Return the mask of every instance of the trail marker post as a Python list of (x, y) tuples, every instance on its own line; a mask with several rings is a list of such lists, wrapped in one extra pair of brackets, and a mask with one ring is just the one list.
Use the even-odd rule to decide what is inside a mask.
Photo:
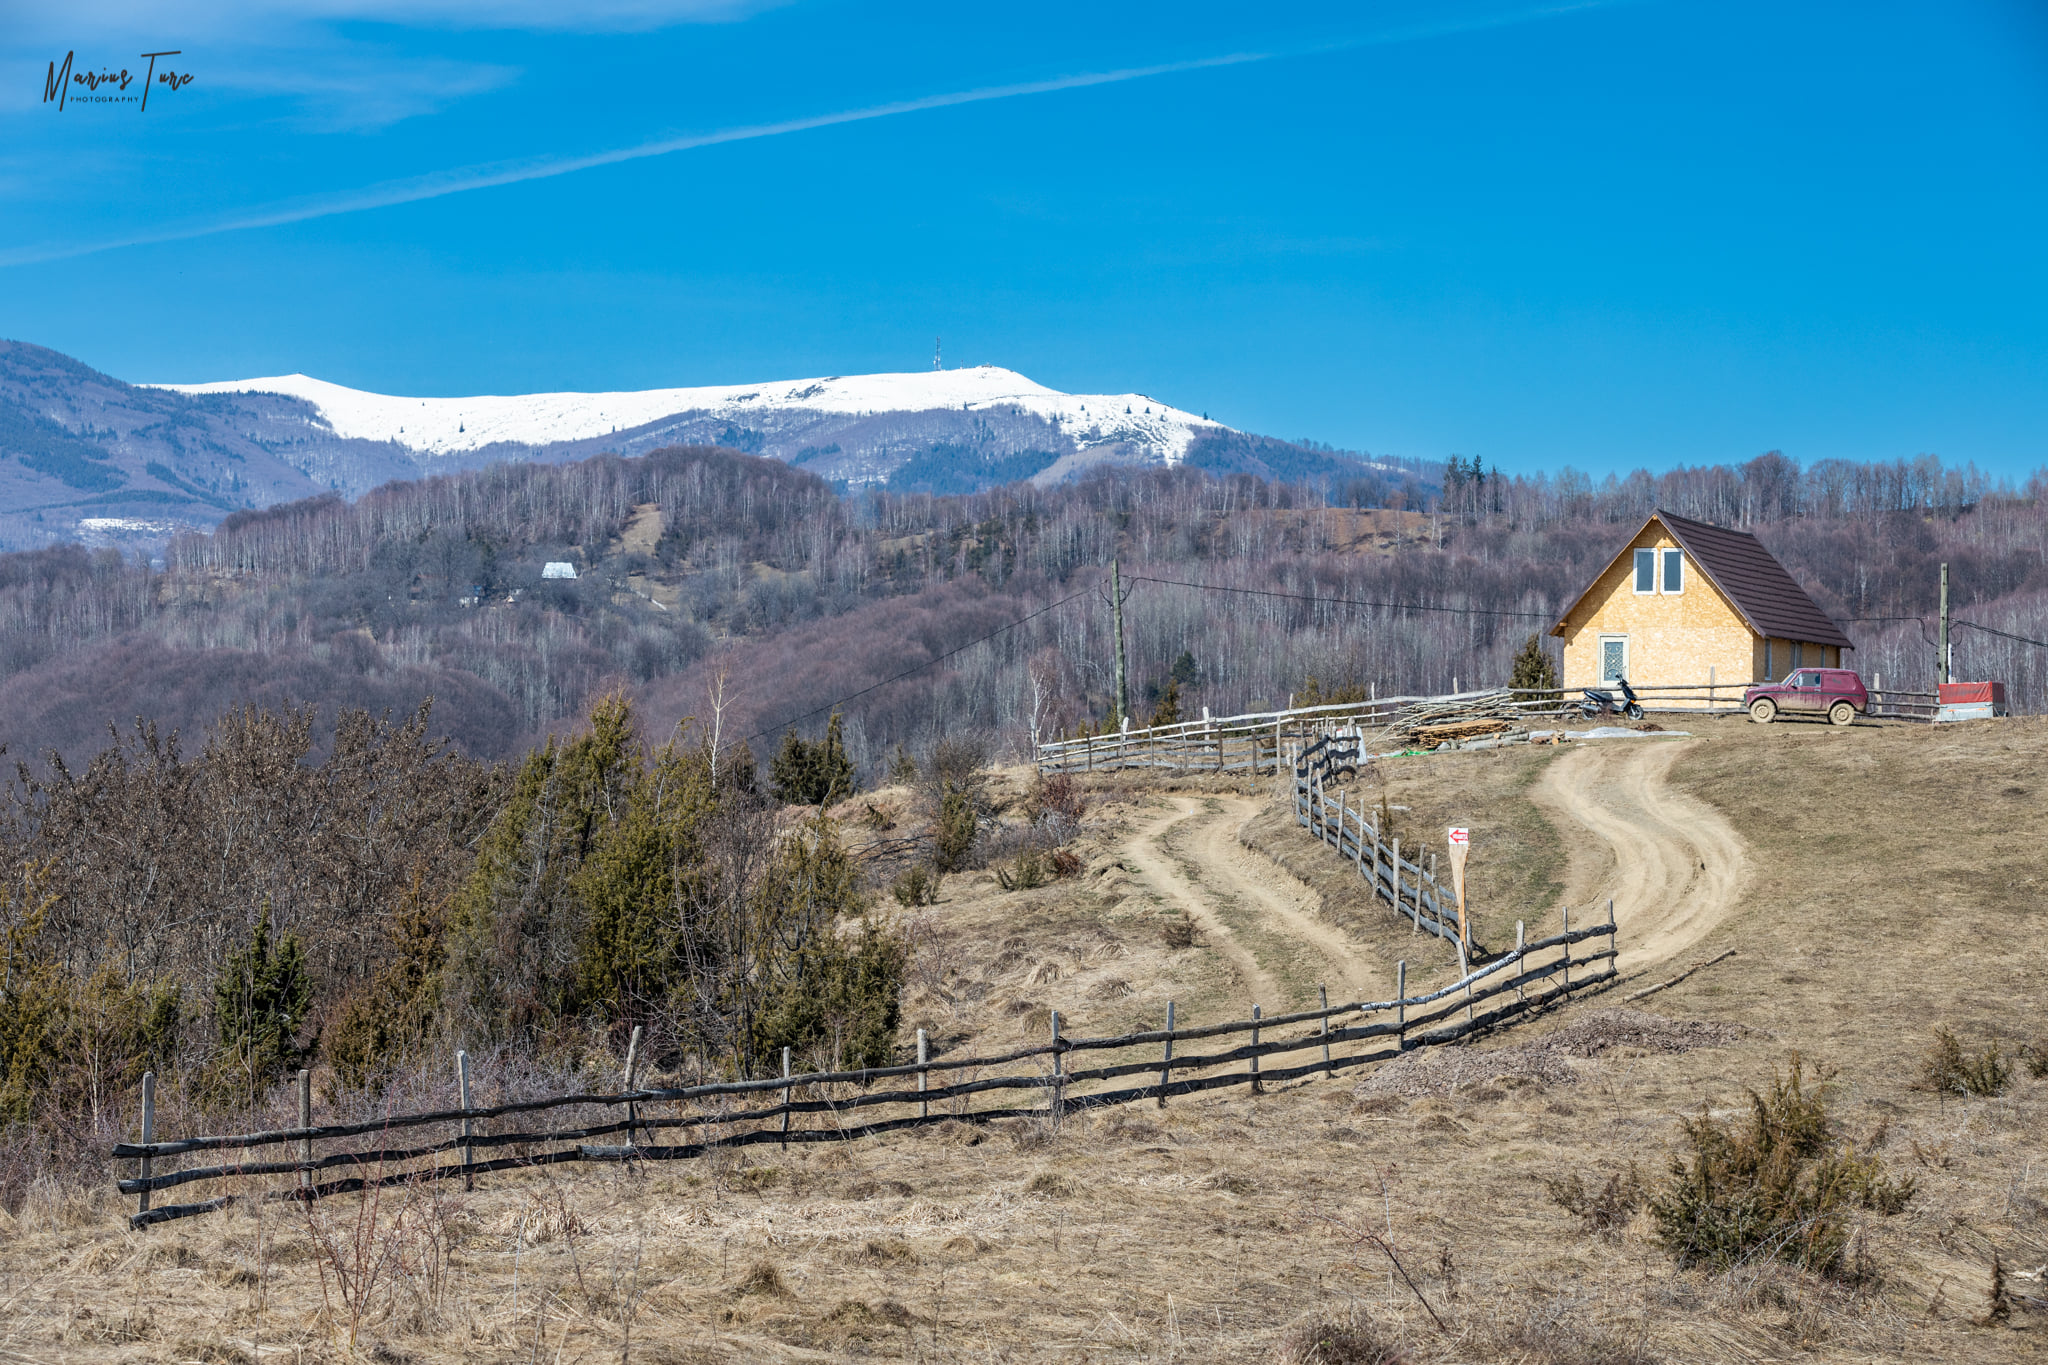
[(1470, 846), (1470, 829), (1463, 827), (1452, 827), (1448, 833), (1448, 845), (1458, 911), (1458, 925), (1460, 944), (1469, 949), (1471, 941), (1466, 903), (1465, 868)]

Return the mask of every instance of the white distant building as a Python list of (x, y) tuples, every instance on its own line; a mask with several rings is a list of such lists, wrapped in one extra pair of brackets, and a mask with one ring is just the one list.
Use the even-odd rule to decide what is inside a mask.
[(542, 576), (544, 580), (574, 580), (578, 578), (577, 572), (571, 563), (560, 561), (552, 561), (545, 564)]

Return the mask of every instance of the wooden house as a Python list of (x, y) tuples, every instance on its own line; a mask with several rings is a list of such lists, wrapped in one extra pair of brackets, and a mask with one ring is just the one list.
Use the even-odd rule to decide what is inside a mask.
[(1564, 640), (1563, 686), (1572, 689), (1600, 686), (1622, 677), (1639, 686), (1735, 685), (1777, 680), (1799, 666), (1838, 667), (1852, 643), (1753, 535), (1656, 511), (1548, 632)]

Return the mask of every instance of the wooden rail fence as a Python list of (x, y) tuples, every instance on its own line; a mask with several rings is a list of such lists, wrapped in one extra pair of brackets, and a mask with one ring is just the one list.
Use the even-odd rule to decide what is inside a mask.
[[(1220, 773), (1279, 774), (1291, 754), (1321, 735), (1355, 735), (1396, 742), (1387, 732), (1405, 715), (1419, 708), (1438, 708), (1451, 715), (1461, 708), (1507, 719), (1523, 728), (1545, 723), (1572, 725), (1615, 723), (1619, 717), (1585, 718), (1577, 707), (1583, 691), (1498, 688), (1436, 696), (1403, 696), (1201, 719), (1037, 744), (1034, 757), (1041, 773), (1145, 769)], [(1740, 715), (1746, 683), (1721, 684), (1711, 679), (1703, 683), (1635, 686), (1645, 712), (1690, 715)], [(1936, 694), (1883, 688), (1880, 676), (1870, 690), (1869, 716), (1886, 719), (1932, 720), (1937, 708)]]
[(1366, 808), (1353, 809), (1341, 792), (1334, 800), (1326, 794), (1326, 779), (1355, 769), (1360, 757), (1355, 736), (1326, 736), (1302, 748), (1294, 764), (1293, 807), (1297, 823), (1354, 865), (1375, 896), (1389, 903), (1396, 913), (1412, 920), (1415, 928), (1455, 942), (1464, 941), (1455, 900), (1438, 884), (1433, 865), (1425, 866), (1417, 849), (1413, 860), (1403, 858), (1399, 838), (1382, 838), (1376, 814)]
[[(305, 1073), (300, 1078), (300, 1127), (275, 1131), (161, 1140), (154, 1135), (154, 1076), (146, 1076), (141, 1141), (114, 1145), (111, 1156), (139, 1162), (137, 1176), (117, 1182), (121, 1193), (137, 1196), (136, 1228), (226, 1209), (245, 1200), (306, 1201), (377, 1188), (482, 1175), (565, 1163), (686, 1160), (722, 1147), (842, 1140), (951, 1120), (974, 1122), (1032, 1116), (1057, 1122), (1066, 1111), (1176, 1096), (1241, 1085), (1253, 1087), (1380, 1062), (1414, 1048), (1455, 1042), (1616, 978), (1612, 907), (1607, 921), (1522, 944), (1436, 991), (1408, 996), (1405, 961), (1397, 965), (1395, 996), (1261, 1018), (1177, 1028), (1169, 1001), (1166, 1029), (1105, 1037), (1065, 1037), (1055, 1011), (1049, 1041), (992, 1056), (930, 1059), (921, 1034), (918, 1061), (897, 1066), (585, 1094), (387, 1117), (366, 1122), (314, 1125)], [(525, 1116), (575, 1108), (603, 1112), (562, 1126), (523, 1127)], [(217, 1191), (198, 1201), (152, 1207), (153, 1194), (195, 1184)], [(975, 1109), (975, 1097), (1006, 1091), (1032, 1092), (1030, 1104)], [(1206, 1052), (1176, 1054), (1175, 1045), (1242, 1036), (1248, 1041)], [(167, 1171), (165, 1163), (197, 1153), (224, 1154), (211, 1163)], [(1070, 1058), (1103, 1054), (1103, 1064), (1075, 1069)], [(394, 1136), (419, 1129), (441, 1129), (410, 1144)], [(1264, 1059), (1306, 1053), (1311, 1057), (1273, 1068)], [(1596, 939), (1606, 946), (1575, 956), (1574, 946)], [(680, 1131), (683, 1142), (655, 1140)], [(266, 1180), (270, 1188), (235, 1188)]]

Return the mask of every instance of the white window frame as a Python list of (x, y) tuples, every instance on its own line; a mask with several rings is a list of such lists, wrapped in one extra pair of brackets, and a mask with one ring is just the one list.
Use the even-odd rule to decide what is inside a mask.
[[(1682, 549), (1667, 547), (1659, 550), (1659, 578), (1661, 591), (1668, 595), (1682, 595), (1684, 588), (1684, 555)], [(1678, 586), (1671, 586), (1672, 575), (1670, 571), (1674, 563), (1679, 567)]]
[[(1636, 595), (1655, 595), (1657, 586), (1657, 551), (1653, 548), (1637, 549), (1634, 554), (1633, 569), (1633, 589)], [(1643, 564), (1645, 555), (1650, 556), (1649, 563), (1650, 572), (1649, 577), (1650, 584), (1648, 588), (1643, 587)]]
[[(1627, 676), (1629, 669), (1629, 637), (1624, 634), (1603, 634), (1597, 638), (1596, 672), (1599, 676), (1597, 685), (1605, 686)], [(1607, 648), (1610, 643), (1618, 643), (1621, 647), (1621, 670), (1615, 679), (1606, 676), (1605, 664), (1607, 655)]]

